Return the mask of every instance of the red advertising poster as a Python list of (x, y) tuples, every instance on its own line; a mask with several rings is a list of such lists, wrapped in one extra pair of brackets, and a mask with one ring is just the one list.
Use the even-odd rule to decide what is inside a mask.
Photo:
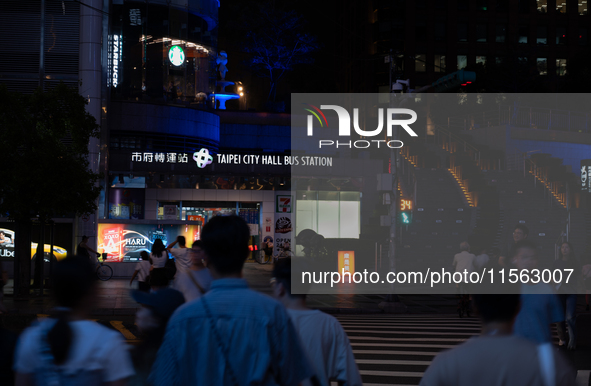
[(97, 246), (100, 252), (102, 248), (102, 253), (107, 253), (107, 261), (122, 261), (122, 243), (123, 245), (121, 227), (112, 227), (103, 229), (101, 233), (99, 226), (99, 240), (100, 244)]

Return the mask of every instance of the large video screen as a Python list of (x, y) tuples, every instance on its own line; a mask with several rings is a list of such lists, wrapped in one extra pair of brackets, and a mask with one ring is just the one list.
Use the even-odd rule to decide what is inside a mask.
[(188, 248), (194, 241), (200, 239), (201, 225), (163, 225), (141, 224), (107, 224), (103, 223), (98, 226), (97, 252), (102, 253), (108, 253), (106, 261), (115, 262), (134, 262), (139, 260), (141, 251), (150, 252), (153, 244), (156, 239), (162, 239), (165, 246), (174, 241), (180, 235), (185, 236)]

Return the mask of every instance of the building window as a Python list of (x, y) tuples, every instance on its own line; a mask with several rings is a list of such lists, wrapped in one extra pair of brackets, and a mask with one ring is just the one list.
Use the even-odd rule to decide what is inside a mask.
[(557, 27), (556, 30), (556, 44), (558, 45), (562, 45), (566, 44), (566, 28), (564, 27)]
[(581, 15), (587, 15), (588, 13), (588, 1), (586, 0), (579, 0), (578, 5), (578, 13)]
[(497, 24), (496, 27), (496, 36), (495, 41), (498, 43), (504, 43), (506, 38), (506, 36), (507, 26), (504, 24)]
[(487, 40), (487, 25), (485, 24), (477, 24), (476, 27), (476, 41), (479, 42), (486, 42)]
[(519, 14), (520, 13), (529, 13), (529, 1), (527, 0), (519, 0), (518, 7)]
[(539, 75), (547, 75), (547, 58), (537, 58), (537, 68)]
[(295, 235), (305, 229), (311, 229), (327, 238), (349, 238), (358, 239), (360, 231), (360, 192), (309, 191), (298, 191), (296, 194), (296, 223)]
[(477, 3), (477, 10), (483, 11), (487, 11), (488, 9), (488, 0), (478, 0)]
[(418, 72), (425, 72), (426, 70), (426, 55), (424, 54), (420, 54), (415, 56), (415, 71)]
[(547, 13), (547, 0), (538, 0), (536, 1), (537, 5), (537, 12), (540, 13)]
[(556, 59), (556, 73), (558, 76), (562, 76), (566, 75), (566, 70), (567, 60), (565, 59)]
[(527, 44), (528, 42), (528, 26), (519, 26), (518, 33), (518, 43), (521, 44)]
[(416, 25), (415, 30), (415, 38), (417, 42), (425, 42), (427, 37), (427, 30), (426, 26), (424, 22), (420, 23), (418, 22), (414, 25)]
[(547, 43), (547, 27), (545, 26), (540, 26), (538, 27), (537, 28), (537, 33), (536, 42), (537, 44), (546, 45)]
[(566, 13), (566, 0), (557, 0), (556, 3), (556, 11), (559, 13)]
[(440, 72), (445, 73), (446, 71), (446, 64), (445, 55), (435, 55), (434, 60), (434, 71), (436, 72)]
[(447, 7), (447, 0), (435, 0), (435, 8), (438, 9), (446, 9)]
[(458, 10), (468, 10), (469, 8), (469, 1), (467, 0), (458, 0), (457, 2)]
[(476, 64), (480, 64), (485, 65), (486, 63), (486, 56), (476, 56)]
[(502, 57), (495, 57), (495, 64), (498, 65), (502, 65), (504, 62), (504, 58)]
[(458, 42), (467, 42), (468, 40), (468, 25), (465, 23), (458, 23), (457, 28), (457, 32)]
[(457, 69), (459, 70), (464, 69), (467, 65), (467, 56), (465, 55), (458, 55), (457, 58)]
[(588, 37), (588, 32), (587, 28), (579, 28), (578, 43), (579, 45), (583, 46), (587, 45)]
[(437, 41), (441, 41), (445, 40), (446, 34), (446, 24), (442, 22), (436, 22), (434, 26), (434, 30), (435, 40)]
[(509, 1), (507, 0), (497, 0), (496, 3), (496, 11), (499, 12), (508, 12), (509, 8)]

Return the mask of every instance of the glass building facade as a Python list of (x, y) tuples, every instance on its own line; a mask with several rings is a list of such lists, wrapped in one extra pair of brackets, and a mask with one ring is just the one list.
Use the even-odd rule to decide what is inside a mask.
[(163, 4), (159, 2), (144, 2), (126, 1), (119, 4), (113, 4), (107, 51), (107, 82), (112, 100), (141, 100), (155, 102), (194, 104), (206, 103), (207, 96), (215, 90), (216, 72), (217, 23), (208, 22), (205, 17), (196, 15), (188, 9), (181, 9), (173, 4)]

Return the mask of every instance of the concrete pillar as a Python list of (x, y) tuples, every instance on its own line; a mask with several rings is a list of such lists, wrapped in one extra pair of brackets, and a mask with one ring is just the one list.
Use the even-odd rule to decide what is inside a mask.
[[(80, 0), (80, 42), (79, 65), (79, 76), (81, 83), (79, 90), (80, 94), (88, 100), (87, 111), (101, 124), (101, 87), (102, 77), (101, 58), (102, 24), (103, 14), (97, 10), (102, 10), (102, 0)], [(82, 234), (90, 237), (89, 246), (96, 250), (98, 222), (98, 212), (82, 218), (76, 218), (74, 245), (80, 243)], [(93, 172), (98, 173), (99, 169), (99, 159), (100, 139), (91, 137), (88, 147), (90, 168)]]

